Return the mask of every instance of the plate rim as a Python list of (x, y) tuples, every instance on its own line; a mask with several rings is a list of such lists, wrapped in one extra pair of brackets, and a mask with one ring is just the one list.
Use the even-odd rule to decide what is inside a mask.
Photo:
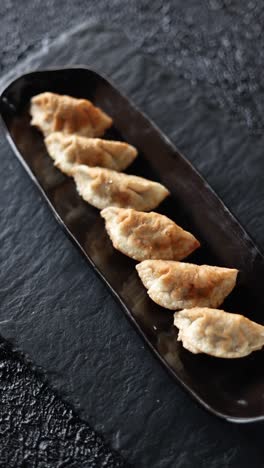
[(143, 339), (145, 344), (149, 347), (157, 360), (162, 363), (171, 378), (177, 381), (181, 386), (192, 398), (195, 402), (199, 404), (210, 413), (225, 421), (240, 424), (246, 424), (264, 421), (264, 414), (259, 416), (245, 417), (231, 416), (228, 414), (218, 411), (212, 407), (197, 394), (188, 384), (183, 381), (181, 377), (176, 375), (169, 365), (148, 339), (138, 323), (123, 300), (100, 271), (91, 258), (86, 252), (59, 215), (35, 176), (21, 154), (10, 134), (6, 123), (2, 114), (1, 108), (4, 96), (14, 84), (22, 79), (31, 75), (52, 72), (61, 72), (66, 70), (83, 71), (90, 72), (106, 82), (137, 112), (141, 114), (144, 118), (160, 136), (165, 144), (169, 146), (172, 150), (180, 155), (186, 165), (193, 171), (195, 175), (203, 184), (205, 189), (212, 194), (215, 200), (227, 214), (234, 225), (233, 230), (243, 236), (242, 241), (249, 247), (253, 248), (264, 263), (264, 254), (236, 217), (225, 204), (220, 197), (201, 174), (149, 116), (142, 110), (116, 86), (114, 82), (105, 75), (92, 68), (85, 65), (72, 65), (66, 66), (38, 68), (16, 76), (1, 87), (0, 92), (0, 124), (4, 132), (5, 137), (9, 144), (13, 152), (33, 182), (39, 190), (43, 198), (48, 205), (54, 217), (73, 244), (80, 250), (91, 267), (102, 281), (106, 284), (115, 300), (124, 311), (126, 316)]

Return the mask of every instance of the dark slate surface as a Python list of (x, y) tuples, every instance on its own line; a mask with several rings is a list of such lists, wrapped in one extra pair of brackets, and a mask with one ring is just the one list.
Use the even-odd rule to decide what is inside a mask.
[[(1, 139), (0, 151), (2, 164), (0, 205), (4, 215), (4, 227), (1, 232), (1, 254), (3, 299), (0, 320), (0, 332), (43, 369), (50, 384), (79, 411), (82, 417), (104, 433), (113, 446), (137, 466), (147, 467), (202, 466), (262, 466), (264, 453), (262, 441), (263, 425), (235, 426), (219, 420), (200, 409), (169, 377), (143, 344), (103, 285), (62, 232), (5, 141)], [(264, 240), (261, 222), (264, 189), (262, 169), (263, 137), (250, 135), (244, 125), (228, 121), (226, 113), (208, 105), (203, 98), (203, 91), (191, 88), (189, 82), (163, 70), (154, 62), (143, 57), (119, 32), (104, 25), (89, 22), (71, 36), (65, 35), (52, 46), (43, 50), (42, 54), (29, 59), (19, 70), (63, 64), (84, 63), (104, 72), (144, 110), (153, 118), (204, 175), (263, 248)]]
[[(1, 245), (1, 297), (0, 332), (45, 369), (49, 382), (79, 410), (83, 417), (105, 433), (112, 444), (138, 466), (154, 467), (195, 466), (236, 467), (263, 466), (262, 425), (245, 427), (226, 424), (203, 412), (168, 377), (141, 342), (107, 292), (59, 229), (28, 178), (1, 136), (0, 151), (2, 170), (0, 175)], [(109, 11), (104, 0), (97, 1), (97, 11), (82, 2), (60, 1), (49, 0), (45, 9), (42, 2), (18, 2), (4, 0), (0, 6), (0, 15), (8, 20), (0, 31), (1, 42), (5, 45), (0, 60), (1, 71), (10, 69), (33, 49), (38, 48), (48, 23), (51, 37), (88, 16), (102, 27), (87, 26), (86, 32), (76, 33), (74, 43), (68, 38), (70, 45), (63, 42), (40, 59), (28, 59), (27, 69), (43, 64), (93, 63), (110, 76), (157, 122), (203, 173), (263, 249), (264, 241), (262, 226), (263, 205), (262, 136), (249, 134), (248, 129), (262, 130), (263, 92), (260, 72), (263, 62), (261, 27), (263, 14), (261, 2), (232, 2), (216, 0), (206, 2), (192, 2), (179, 9), (183, 3), (152, 1), (150, 15), (148, 2), (135, 2), (114, 0)], [(0, 388), (13, 398), (15, 385), (23, 389), (25, 374), (17, 372), (20, 365), (13, 354), (2, 354), (1, 368), (5, 369), (6, 386)], [(19, 392), (18, 407), (27, 412), (34, 381), (31, 375), (27, 380), (26, 392)], [(167, 73), (153, 62), (144, 60), (134, 47), (154, 55), (159, 62), (170, 66), (176, 74)], [(132, 48), (116, 30), (123, 27), (134, 43)], [(9, 445), (9, 453), (22, 450), (23, 442), (15, 439), (15, 449)], [(38, 458), (38, 449), (28, 440), (28, 450)], [(7, 424), (5, 433), (13, 440), (15, 431)], [(106, 17), (111, 20), (114, 30), (101, 24)], [(60, 421), (60, 414), (53, 412), (52, 419)], [(17, 407), (10, 404), (9, 408), (14, 416)], [(10, 377), (17, 371), (15, 384)], [(14, 361), (11, 373), (9, 365)]]
[(66, 405), (49, 389), (40, 376), (33, 373), (29, 366), (22, 361), (20, 356), (10, 350), (10, 345), (2, 342), (0, 346), (0, 388), (1, 396), (0, 409), (1, 413), (0, 434), (1, 447), (0, 452), (0, 466), (4, 468), (12, 467), (17, 468), (22, 467), (39, 468), (70, 467), (74, 468), (87, 467), (99, 468), (104, 467), (120, 468), (126, 465), (117, 454), (112, 453), (100, 436), (96, 435), (94, 431), (77, 417), (70, 408)]
[(225, 109), (231, 117), (233, 116), (255, 131), (263, 130), (264, 89), (260, 74), (264, 64), (264, 38), (263, 34), (264, 6), (263, 2), (256, 0), (243, 1), (235, 0), (190, 0), (186, 2), (179, 0), (113, 0), (85, 0), (46, 0), (43, 8), (43, 0), (0, 0), (0, 11), (1, 24), (0, 33), (0, 42), (2, 49), (0, 60), (0, 73), (11, 68), (28, 55), (52, 38), (85, 20), (92, 20), (110, 25), (125, 32), (132, 42), (144, 52), (153, 56), (161, 64), (173, 70), (176, 74), (189, 82), (194, 89), (199, 88), (207, 102)]

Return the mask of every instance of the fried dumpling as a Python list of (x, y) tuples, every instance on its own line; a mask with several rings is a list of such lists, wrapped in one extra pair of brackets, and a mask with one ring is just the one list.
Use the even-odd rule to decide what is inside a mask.
[(54, 132), (45, 138), (45, 144), (50, 155), (55, 162), (55, 166), (59, 168), (63, 172), (69, 175), (74, 164), (84, 164), (92, 167), (97, 166), (103, 167), (119, 171), (126, 169), (133, 161), (137, 157), (137, 152), (136, 148), (126, 143), (122, 142), (105, 140), (97, 138), (89, 138), (76, 135), (66, 135), (61, 132)]
[(109, 206), (128, 207), (132, 207), (139, 210), (148, 211), (156, 207), (170, 192), (161, 184), (143, 178), (114, 171), (98, 167), (89, 167), (84, 165), (74, 166), (71, 173), (75, 180), (78, 192), (83, 199), (100, 210)]
[(141, 261), (148, 259), (159, 259), (180, 260), (187, 256), (197, 248), (200, 244), (193, 235), (184, 230), (171, 220), (165, 216), (154, 212), (147, 213), (128, 208), (120, 208), (111, 206), (101, 211), (101, 216), (106, 220), (106, 229), (116, 249), (136, 260)]
[(183, 310), (174, 314), (174, 324), (179, 330), (178, 341), (182, 341), (183, 346), (191, 352), (196, 354), (203, 353), (222, 358), (240, 358), (248, 355), (253, 351), (261, 349), (264, 344), (264, 327), (252, 321), (241, 315), (229, 313), (218, 309), (202, 308), (198, 307), (193, 309)]
[(163, 307), (173, 310), (197, 307), (209, 307), (216, 308), (223, 302), (225, 298), (233, 289), (236, 283), (238, 270), (205, 265), (197, 265), (173, 261), (153, 260), (145, 260), (136, 266), (138, 273), (152, 300)]
[(80, 135), (90, 137), (97, 137), (103, 135), (106, 129), (112, 125), (112, 119), (100, 109), (96, 107), (88, 100), (75, 98), (65, 95), (61, 95), (49, 92), (45, 92), (32, 97), (31, 101), (30, 112), (32, 117), (31, 124), (39, 128), (46, 137), (53, 132), (59, 131), (68, 134), (74, 133)]

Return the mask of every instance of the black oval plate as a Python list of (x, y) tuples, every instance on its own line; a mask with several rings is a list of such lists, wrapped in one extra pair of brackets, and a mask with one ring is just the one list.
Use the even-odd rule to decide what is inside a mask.
[(153, 351), (171, 374), (206, 408), (216, 415), (233, 422), (250, 422), (264, 419), (264, 395), (263, 352), (259, 351), (246, 358), (235, 360), (222, 360), (203, 355), (194, 355), (183, 349), (177, 341), (177, 330), (172, 326), (173, 318), (172, 313), (154, 304), (149, 298), (135, 271), (135, 262), (114, 250), (104, 228), (104, 224), (97, 210), (84, 202), (77, 194), (74, 182), (56, 169), (46, 151), (41, 133), (30, 126), (30, 119), (28, 111), (29, 101), (32, 96), (43, 91), (49, 91), (90, 99), (113, 117), (115, 126), (106, 134), (107, 138), (124, 140), (138, 148), (139, 156), (128, 172), (163, 182), (173, 194), (157, 209), (197, 235), (203, 247), (190, 257), (188, 261), (234, 267), (240, 270), (237, 288), (223, 304), (225, 310), (241, 313), (258, 322), (263, 323), (263, 298), (264, 258), (247, 234), (205, 181), (156, 126), (104, 78), (93, 71), (83, 68), (66, 69), (39, 71), (24, 75), (12, 82), (3, 92), (0, 99), (0, 110), (7, 137), (15, 153), (39, 189), (63, 228), (93, 266), (95, 270), (107, 284), (127, 315)]

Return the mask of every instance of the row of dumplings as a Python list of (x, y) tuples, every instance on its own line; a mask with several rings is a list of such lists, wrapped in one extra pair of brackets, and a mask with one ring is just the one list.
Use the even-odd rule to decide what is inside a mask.
[(217, 309), (235, 287), (238, 270), (205, 265), (197, 265), (180, 262), (200, 246), (199, 241), (191, 234), (163, 215), (150, 211), (157, 207), (169, 194), (167, 188), (160, 184), (143, 178), (119, 172), (125, 170), (137, 156), (137, 149), (123, 142), (105, 140), (100, 138), (112, 124), (112, 119), (100, 109), (87, 100), (46, 92), (32, 97), (30, 110), (32, 118), (31, 123), (43, 132), (48, 153), (54, 161), (54, 165), (67, 175), (74, 178), (78, 192), (83, 199), (100, 210), (105, 222), (106, 229), (115, 248), (126, 255), (140, 262), (136, 267), (138, 273), (151, 299), (161, 306), (174, 311), (174, 324), (179, 329), (178, 340), (182, 341), (184, 347), (193, 353), (204, 353), (223, 358), (243, 357), (264, 346), (264, 327), (251, 321), (242, 315), (228, 313)]

